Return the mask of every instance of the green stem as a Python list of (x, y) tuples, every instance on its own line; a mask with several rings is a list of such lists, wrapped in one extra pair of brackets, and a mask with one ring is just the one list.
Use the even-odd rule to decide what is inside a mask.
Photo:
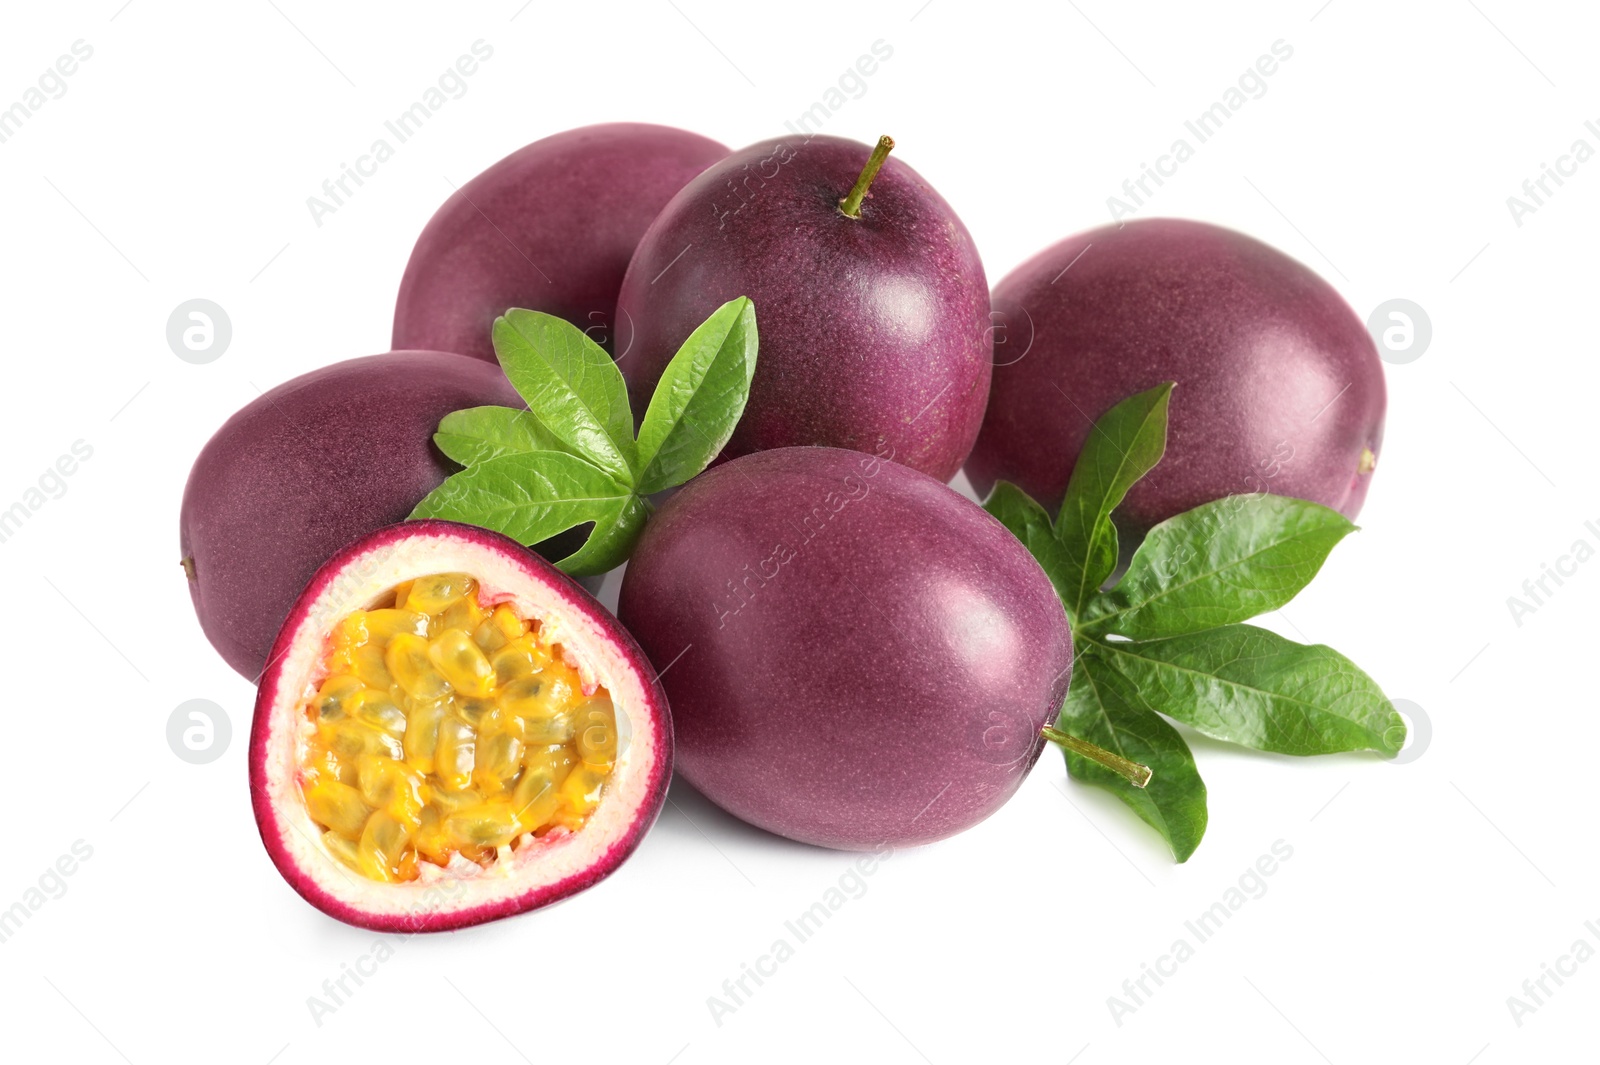
[(1046, 726), (1041, 730), (1045, 738), (1116, 773), (1134, 786), (1140, 788), (1146, 787), (1153, 775), (1149, 767), (1122, 757), (1079, 738), (1060, 731), (1050, 726)]
[(887, 159), (889, 152), (894, 148), (894, 142), (891, 137), (885, 135), (880, 137), (854, 186), (846, 197), (840, 201), (840, 210), (846, 216), (853, 219), (859, 218), (862, 202), (872, 182)]

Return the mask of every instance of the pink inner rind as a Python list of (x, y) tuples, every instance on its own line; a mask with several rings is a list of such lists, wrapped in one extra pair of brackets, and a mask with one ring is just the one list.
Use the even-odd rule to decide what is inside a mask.
[[(349, 544), (320, 568), (292, 608), (276, 640), (260, 684), (253, 721), (249, 753), (252, 804), (263, 843), (281, 874), (303, 898), (330, 916), (359, 927), (388, 932), (448, 931), (543, 907), (566, 898), (604, 879), (634, 852), (664, 805), (671, 772), (673, 738), (665, 697), (653, 669), (632, 637), (602, 606), (565, 575), (511, 539), (480, 528), (446, 521), (428, 520), (392, 525)], [(636, 730), (648, 730), (658, 750), (627, 831), (569, 876), (490, 903), (453, 909), (446, 906), (418, 914), (367, 912), (331, 894), (318, 882), (317, 871), (303, 868), (283, 844), (285, 827), (273, 802), (266, 776), (273, 729), (292, 717), (300, 702), (300, 693), (287, 691), (284, 665), (313, 604), (354, 561), (416, 537), (452, 538), (513, 563), (520, 576), (557, 594), (563, 616), (582, 616), (611, 639), (610, 652), (637, 681), (643, 697), (629, 710)], [(554, 846), (571, 846), (583, 837), (581, 833)], [(326, 875), (341, 875), (330, 863)]]

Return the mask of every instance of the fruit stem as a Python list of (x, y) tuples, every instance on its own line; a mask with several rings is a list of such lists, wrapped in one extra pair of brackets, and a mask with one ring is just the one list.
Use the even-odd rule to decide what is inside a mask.
[(853, 219), (859, 218), (862, 202), (872, 182), (887, 159), (889, 152), (894, 148), (894, 142), (891, 137), (885, 135), (880, 137), (854, 186), (846, 197), (840, 201), (840, 210), (846, 216)]
[(1142, 788), (1147, 786), (1152, 777), (1152, 772), (1149, 767), (1122, 757), (1077, 737), (1070, 735), (1050, 726), (1045, 726), (1041, 731), (1045, 738), (1118, 774), (1135, 787)]

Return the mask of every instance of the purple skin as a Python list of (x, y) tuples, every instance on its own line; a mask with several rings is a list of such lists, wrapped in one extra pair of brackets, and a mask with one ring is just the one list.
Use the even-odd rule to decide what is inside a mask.
[(395, 312), (392, 347), (452, 351), (495, 363), (490, 337), (493, 320), (512, 306), (542, 311), (571, 321), (609, 349), (618, 290), (635, 247), (657, 213), (685, 183), (728, 152), (727, 147), (693, 133), (650, 124), (618, 123), (583, 127), (538, 140), (500, 160), (453, 194), (429, 221), (417, 241), (402, 279)]
[(1168, 443), (1164, 459), (1132, 488), (1116, 515), (1118, 526), (1136, 540), (1156, 523), (1198, 505), (1230, 495), (1264, 492), (1316, 501), (1355, 518), (1365, 498), (1384, 429), (1385, 387), (1381, 361), (1365, 326), (1335, 290), (1307, 267), (1263, 243), (1234, 231), (1194, 221), (1155, 218), (1084, 232), (1045, 250), (1007, 276), (994, 291), (996, 319), (1005, 333), (996, 346), (993, 392), (981, 435), (965, 467), (980, 496), (1001, 479), (1015, 482), (1052, 512), (1058, 507), (1091, 423), (1118, 402), (1170, 379), (1177, 383), (1170, 402)]
[(1065, 612), (1044, 572), (1015, 538), (985, 512), (933, 479), (878, 457), (835, 449), (789, 448), (743, 457), (702, 474), (664, 505), (647, 528), (625, 572), (618, 615), (662, 674), (676, 733), (677, 770), (714, 803), (751, 824), (801, 842), (851, 851), (922, 844), (960, 832), (989, 816), (1013, 794), (1042, 751), (1041, 727), (1054, 721), (1069, 685), (1073, 642)]
[(281, 624), (308, 581), (326, 559), (354, 539), (405, 519), (417, 503), (457, 468), (431, 442), (441, 417), (455, 410), (482, 405), (525, 406), (496, 366), (441, 352), (403, 351), (343, 361), (298, 377), (263, 394), (232, 416), (205, 445), (191, 472), (181, 505), (180, 544), (195, 608), (206, 637), (233, 668), (254, 681), (261, 673)]
[(824, 445), (874, 453), (892, 447), (895, 460), (946, 481), (960, 468), (978, 432), (988, 394), (991, 363), (987, 282), (973, 240), (947, 203), (913, 170), (891, 156), (875, 180), (856, 220), (839, 210), (872, 152), (870, 146), (846, 139), (819, 136), (762, 142), (734, 153), (696, 178), (663, 210), (638, 247), (618, 299), (618, 352), (636, 413), (640, 418), (667, 363), (687, 335), (723, 302), (745, 294), (754, 301), (760, 335), (760, 355), (747, 407), (723, 458), (794, 445)]

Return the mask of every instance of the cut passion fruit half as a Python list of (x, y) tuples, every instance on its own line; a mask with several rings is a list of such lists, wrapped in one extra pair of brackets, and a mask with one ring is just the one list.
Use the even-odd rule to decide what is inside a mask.
[(537, 556), (507, 538), (477, 528), (438, 520), (388, 526), (348, 546), (320, 569), (295, 605), (277, 639), (258, 694), (250, 755), (254, 808), (269, 855), (294, 888), (317, 908), (348, 923), (390, 932), (455, 929), (543, 906), (598, 882), (631, 853), (664, 804), (671, 763), (671, 726), (654, 672), (626, 631), (592, 597)]

